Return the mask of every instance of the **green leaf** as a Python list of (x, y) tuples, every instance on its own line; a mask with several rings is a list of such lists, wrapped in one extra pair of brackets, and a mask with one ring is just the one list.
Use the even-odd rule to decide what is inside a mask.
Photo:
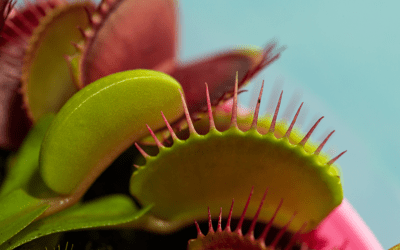
[(24, 59), (22, 70), (22, 88), (24, 97), (24, 101), (30, 118), (35, 122), (46, 113), (57, 113), (60, 109), (71, 96), (78, 91), (78, 87), (74, 83), (70, 75), (69, 68), (64, 56), (67, 54), (73, 54), (75, 50), (71, 43), (77, 43), (83, 38), (77, 27), (85, 29), (89, 26), (89, 21), (85, 9), (89, 11), (94, 10), (94, 4), (87, 1), (78, 1), (74, 3), (63, 4), (45, 14), (47, 15), (41, 19), (39, 24), (32, 34)]
[(57, 115), (44, 138), (40, 153), (40, 171), (43, 179), (49, 188), (60, 194), (70, 194), (79, 189), (79, 193), (86, 188), (125, 150), (131, 145), (149, 133), (146, 127), (147, 123), (154, 131), (166, 125), (161, 115), (161, 109), (168, 121), (174, 121), (180, 118), (183, 113), (180, 94), (181, 86), (175, 79), (163, 73), (149, 70), (133, 70), (113, 74), (100, 79), (84, 88), (74, 95), (63, 107)]
[(134, 203), (128, 196), (122, 195), (113, 195), (86, 203), (76, 205), (59, 213), (50, 216), (33, 223), (2, 245), (0, 245), (0, 250), (11, 249), (40, 237), (54, 233), (72, 230), (99, 227), (113, 226), (134, 221), (140, 218), (151, 209), (151, 205), (139, 210)]
[[(38, 121), (38, 122), (31, 130), (28, 134), (20, 148), (7, 174), (2, 186), (0, 190), (0, 197), (4, 196), (11, 192), (20, 188), (26, 190), (33, 177), (38, 170), (39, 164), (39, 153), (41, 144), (48, 127), (54, 118), (54, 114), (48, 114)], [(34, 186), (38, 187), (38, 182), (36, 181)]]
[(19, 189), (12, 192), (7, 195), (0, 197), (0, 226), (0, 244), (1, 244), (16, 234), (28, 225), (45, 211), (49, 206), (42, 201), (28, 195), (23, 190)]

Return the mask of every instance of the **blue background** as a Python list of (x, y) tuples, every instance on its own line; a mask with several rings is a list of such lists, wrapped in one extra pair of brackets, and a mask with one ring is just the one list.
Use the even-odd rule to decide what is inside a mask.
[[(312, 139), (320, 142), (322, 137), (335, 128), (336, 132), (325, 147), (334, 156), (344, 150), (349, 150), (338, 162), (341, 166), (343, 173), (344, 193), (386, 249), (400, 242), (400, 170), (399, 165), (400, 119), (398, 114), (400, 109), (400, 28), (399, 1), (241, 1), (203, 0), (201, 1), (180, 1), (181, 41), (180, 57), (183, 61), (190, 60), (238, 45), (253, 45), (262, 46), (273, 39), (287, 47), (280, 59), (261, 73), (251, 84), (258, 90), (263, 78), (267, 82), (263, 102), (266, 113), (271, 91), (276, 100), (274, 89), (284, 89), (283, 104), (280, 118), (292, 97), (302, 95), (301, 99), (307, 106), (308, 114), (301, 123), (305, 132), (320, 115), (325, 116)], [(248, 107), (251, 96), (251, 90), (239, 98)]]

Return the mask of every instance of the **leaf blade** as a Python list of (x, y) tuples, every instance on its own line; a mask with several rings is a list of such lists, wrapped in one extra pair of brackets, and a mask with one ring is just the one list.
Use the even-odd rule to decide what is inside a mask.
[(89, 228), (113, 226), (134, 221), (140, 218), (150, 210), (152, 206), (148, 206), (142, 209), (138, 209), (131, 199), (127, 196), (123, 195), (113, 195), (83, 204), (78, 204), (75, 206), (56, 214), (35, 222), (30, 225), (18, 234), (2, 245), (0, 245), (0, 250), (12, 249), (25, 243), (40, 237), (58, 232), (62, 232), (79, 229), (85, 229)]
[(19, 232), (33, 221), (43, 213), (49, 206), (49, 205), (40, 200), (33, 197), (27, 194), (23, 190), (19, 189), (14, 191), (3, 197), (0, 197), (0, 212), (1, 210), (0, 219), (0, 244), (5, 242)]

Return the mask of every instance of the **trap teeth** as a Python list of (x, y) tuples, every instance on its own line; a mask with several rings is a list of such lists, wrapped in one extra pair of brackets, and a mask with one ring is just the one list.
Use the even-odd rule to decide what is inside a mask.
[[(238, 111), (237, 109), (238, 105), (237, 101), (238, 91), (238, 74), (236, 74), (235, 85), (233, 95), (233, 99), (231, 113), (230, 127), (239, 128), (238, 123)], [(182, 102), (182, 104), (185, 111), (185, 116), (188, 127), (189, 133), (192, 134), (198, 135), (194, 124), (189, 112), (185, 99), (184, 94), (180, 91)], [(206, 88), (207, 106), (207, 111), (209, 123), (209, 131), (217, 131), (214, 120), (211, 102), (207, 83), (205, 83)], [(260, 105), (262, 97), (264, 85), (264, 81), (263, 80), (261, 87), (255, 110), (250, 128), (256, 130), (257, 130)], [(275, 134), (277, 120), (282, 98), (283, 92), (282, 90), (274, 113), (273, 118), (268, 129), (268, 133)], [(299, 145), (305, 148), (306, 144), (324, 116), (321, 116), (315, 123), (297, 145)], [(291, 123), (285, 133), (283, 137), (289, 139), (304, 102), (302, 102), (297, 111)], [(334, 129), (324, 140), (313, 153), (315, 155), (319, 155), (324, 146), (335, 131)], [(159, 140), (153, 131), (148, 126), (152, 138), (153, 138), (156, 146), (160, 148), (164, 146)], [(168, 121), (164, 119), (166, 125), (173, 140), (179, 140)], [(326, 165), (331, 165), (337, 161), (347, 150), (326, 162)]]
[[(256, 250), (260, 249), (274, 249), (278, 246), (285, 250), (292, 249), (299, 235), (305, 228), (307, 223), (304, 223), (302, 227), (294, 234), (291, 235), (288, 241), (283, 244), (280, 242), (283, 236), (287, 231), (288, 226), (292, 221), (296, 214), (294, 213), (285, 226), (280, 229), (276, 234), (269, 238), (268, 242), (266, 243), (267, 236), (272, 233), (270, 230), (273, 222), (283, 203), (283, 198), (277, 207), (269, 223), (266, 224), (262, 232), (258, 238), (254, 238), (254, 232), (257, 221), (269, 189), (267, 189), (264, 193), (257, 210), (251, 222), (251, 224), (246, 234), (243, 236), (242, 228), (245, 217), (253, 192), (254, 187), (252, 187), (251, 191), (238, 223), (235, 230), (233, 232), (231, 228), (232, 213), (234, 205), (234, 199), (232, 201), (225, 229), (222, 229), (222, 207), (219, 212), (217, 229), (215, 231), (212, 224), (212, 218), (210, 208), (208, 208), (208, 231), (207, 236), (203, 234), (197, 221), (195, 219), (195, 223), (197, 231), (197, 238), (188, 241), (188, 250), (219, 249), (252, 249)], [(308, 249), (305, 245), (303, 249)]]
[[(151, 157), (138, 147), (147, 162), (131, 175), (130, 192), (142, 205), (155, 204), (151, 212), (154, 217), (174, 225), (185, 226), (195, 219), (201, 219), (203, 214), (200, 208), (205, 204), (210, 206), (211, 211), (230, 204), (228, 197), (236, 196), (236, 201), (240, 204), (244, 204), (248, 197), (242, 190), (250, 187), (261, 188), (268, 185), (273, 192), (266, 199), (266, 206), (257, 217), (260, 221), (271, 221), (273, 226), (294, 233), (303, 228), (307, 232), (311, 231), (335, 208), (342, 202), (343, 194), (339, 172), (333, 164), (343, 153), (329, 161), (320, 152), (332, 133), (324, 141), (316, 150), (305, 150), (306, 147), (310, 148), (309, 139), (322, 118), (320, 118), (302, 139), (294, 138), (293, 128), (300, 111), (301, 105), (287, 130), (280, 137), (275, 135), (282, 130), (276, 125), (282, 94), (277, 104), (273, 120), (266, 128), (264, 135), (257, 131), (266, 125), (258, 117), (263, 87), (260, 92), (253, 120), (249, 123), (250, 129), (246, 131), (239, 128), (237, 112), (237, 81), (235, 81), (232, 109), (226, 129), (221, 131), (217, 130), (214, 117), (206, 83), (208, 124), (209, 124), (208, 134), (202, 135), (197, 132), (187, 107), (183, 93), (181, 93), (182, 104), (187, 122), (189, 135), (186, 140), (180, 139), (174, 132), (170, 124), (164, 119), (173, 141), (170, 147), (163, 144), (149, 128), (150, 133), (159, 149), (159, 153)], [(249, 205), (249, 212), (255, 212), (256, 207)], [(232, 216), (241, 217), (234, 210)], [(171, 207), (171, 199), (177, 206)], [(278, 206), (280, 213), (275, 213)], [(164, 228), (159, 231), (169, 230)]]

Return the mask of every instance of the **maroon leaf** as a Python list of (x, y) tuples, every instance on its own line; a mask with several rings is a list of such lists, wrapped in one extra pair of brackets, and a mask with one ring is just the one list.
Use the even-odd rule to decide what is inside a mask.
[(4, 24), (10, 12), (14, 6), (15, 2), (14, 2), (11, 0), (0, 0), (0, 12), (2, 16), (2, 18), (0, 18), (0, 33), (4, 26)]
[(188, 106), (190, 112), (199, 112), (206, 104), (206, 99), (204, 95), (205, 89), (204, 83), (207, 82), (210, 92), (211, 102), (215, 103), (224, 98), (227, 94), (233, 90), (236, 72), (238, 71), (239, 87), (244, 84), (265, 67), (280, 57), (280, 51), (277, 51), (274, 55), (273, 50), (276, 44), (270, 44), (263, 50), (245, 49), (228, 51), (205, 59), (201, 59), (186, 65), (178, 66), (172, 74), (181, 84), (184, 90)]
[(145, 1), (133, 0), (103, 0), (96, 13), (91, 18), (93, 24), (91, 30), (84, 31), (83, 34), (86, 39), (84, 51), (80, 63), (80, 83), (82, 87), (98, 79), (113, 73), (139, 68), (146, 69), (152, 69), (166, 61), (173, 61), (176, 56), (177, 44), (177, 3), (172, 0), (149, 0)]
[[(19, 94), (21, 73), (22, 63), (24, 55), (28, 42), (33, 30), (39, 23), (39, 19), (44, 16), (47, 10), (55, 7), (60, 2), (52, 1), (41, 1), (40, 3), (30, 4), (19, 10), (13, 9), (9, 14), (0, 35), (0, 127), (0, 147), (8, 149), (16, 149), (22, 141), (30, 127), (31, 123), (27, 117), (26, 113), (22, 107), (22, 99)], [(5, 10), (8, 11), (7, 7)]]

